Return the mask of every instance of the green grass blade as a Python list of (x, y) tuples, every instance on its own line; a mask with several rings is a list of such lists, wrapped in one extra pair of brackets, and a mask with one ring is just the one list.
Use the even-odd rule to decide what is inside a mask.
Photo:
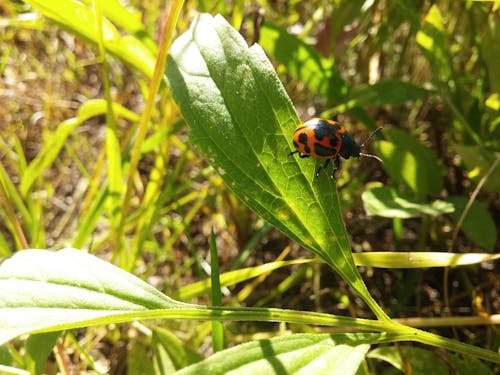
[[(267, 263), (258, 266), (240, 269), (224, 273), (220, 275), (220, 285), (224, 287), (236, 285), (236, 284), (259, 276), (263, 274), (271, 272), (280, 268), (298, 264), (305, 264), (317, 262), (319, 260), (311, 259), (296, 259), (298, 260), (279, 261)], [(211, 288), (211, 279), (206, 279), (181, 287), (176, 293), (175, 297), (183, 301), (188, 301), (195, 298), (208, 294)]]

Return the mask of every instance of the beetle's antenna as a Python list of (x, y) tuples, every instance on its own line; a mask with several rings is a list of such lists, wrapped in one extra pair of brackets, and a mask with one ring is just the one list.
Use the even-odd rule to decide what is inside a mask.
[(382, 163), (383, 163), (383, 160), (377, 156), (369, 154), (361, 153), (359, 153), (360, 156), (369, 157), (373, 158), (377, 160)]
[(370, 134), (368, 138), (364, 141), (360, 147), (362, 149), (364, 148), (373, 137), (376, 133), (383, 129), (383, 127), (378, 127), (377, 129)]
[[(360, 147), (360, 149), (362, 149), (366, 146), (376, 133), (383, 129), (383, 127), (378, 127), (377, 129), (370, 134), (368, 138), (364, 141)], [(360, 151), (359, 155), (361, 156), (374, 158), (375, 159), (382, 163), (383, 163), (383, 160), (377, 156), (369, 154), (361, 153)]]

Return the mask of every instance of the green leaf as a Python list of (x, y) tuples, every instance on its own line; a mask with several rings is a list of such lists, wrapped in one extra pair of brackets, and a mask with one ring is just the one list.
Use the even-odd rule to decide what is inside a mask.
[(183, 343), (170, 332), (157, 326), (153, 331), (152, 342), (155, 354), (154, 359), (158, 368), (163, 371), (160, 373), (168, 374), (186, 367), (194, 363), (201, 362), (204, 358), (194, 350), (190, 349), (187, 345)]
[(151, 360), (151, 355), (149, 351), (149, 346), (146, 346), (142, 340), (130, 340), (127, 346), (127, 366), (126, 371), (127, 375), (159, 374), (162, 375), (167, 373), (155, 370), (154, 364)]
[(170, 309), (191, 306), (176, 301), (161, 293), (148, 284), (128, 273), (91, 255), (71, 248), (55, 252), (44, 250), (24, 250), (5, 260), (0, 265), (0, 323), (0, 343), (20, 334), (44, 329), (50, 327), (63, 329), (76, 322), (83, 322), (99, 319), (102, 324), (113, 320), (105, 320), (113, 315), (155, 309)]
[[(349, 111), (361, 121), (370, 127), (375, 128), (376, 124), (364, 109), (357, 107), (355, 103), (347, 103), (349, 88), (336, 68), (332, 64), (331, 60), (326, 59), (318, 53), (315, 49), (287, 31), (266, 22), (261, 29), (259, 43), (273, 59), (284, 66), (289, 74), (306, 85), (312, 91), (323, 96), (326, 102), (335, 102), (341, 104), (323, 113), (323, 117), (331, 117), (337, 114)], [(357, 10), (354, 2), (339, 5), (345, 13), (346, 18), (350, 18)]]
[[(26, 2), (31, 5), (43, 15), (57, 23), (63, 28), (80, 37), (87, 41), (91, 42), (96, 46), (98, 42), (98, 37), (94, 14), (89, 7), (80, 2), (72, 0), (27, 0)], [(141, 41), (130, 35), (121, 36), (113, 24), (107, 20), (103, 20), (104, 45), (107, 51), (120, 59), (134, 69), (141, 72), (148, 77), (151, 77), (154, 67), (155, 55)]]
[(292, 150), (291, 138), (294, 130), (299, 121), (291, 102), (262, 49), (256, 44), (249, 49), (242, 37), (221, 17), (202, 14), (191, 25), (190, 29), (176, 40), (172, 46), (166, 73), (172, 94), (190, 128), (191, 140), (239, 198), (258, 214), (306, 248), (312, 250), (338, 271), (361, 295), (377, 314), (385, 315), (371, 298), (354, 264), (348, 238), (342, 218), (335, 182), (329, 179), (326, 173), (314, 179), (314, 160), (301, 160), (289, 155)]
[(455, 375), (468, 375), (473, 374), (490, 375), (494, 375), (493, 371), (489, 368), (483, 363), (473, 357), (465, 355), (466, 356), (459, 356), (451, 353), (447, 353), (447, 363), (454, 371)]
[[(466, 168), (469, 172), (469, 178), (473, 179), (476, 183), (485, 175), (494, 163), (496, 159), (500, 157), (500, 152), (494, 152), (482, 146), (473, 146), (458, 144), (453, 146), (453, 147), (463, 160)], [(486, 191), (495, 193), (500, 191), (500, 174), (497, 170), (490, 174), (490, 175), (483, 187)]]
[(30, 335), (27, 341), (26, 347), (26, 351), (28, 355), (29, 361), (29, 368), (31, 374), (40, 374), (44, 373), (46, 360), (51, 353), (53, 347), (56, 343), (61, 333), (56, 331), (54, 332), (43, 333)]
[(438, 375), (447, 375), (449, 372), (444, 362), (435, 354), (431, 351), (416, 347), (400, 346), (399, 348), (393, 346), (389, 347), (383, 347), (375, 349), (368, 354), (368, 358), (375, 358), (383, 360), (389, 363), (401, 371), (406, 372), (403, 360), (407, 362), (411, 368), (411, 374), (416, 375), (425, 375), (429, 374)]
[(391, 105), (396, 106), (401, 105), (409, 101), (413, 101), (424, 98), (434, 93), (433, 92), (409, 83), (397, 80), (384, 80), (371, 85), (365, 85), (351, 90), (349, 94), (349, 100), (353, 101), (358, 106), (374, 106)]
[(178, 375), (201, 374), (209, 374), (213, 375), (230, 373), (235, 374), (315, 374), (342, 375), (355, 374), (372, 342), (376, 342), (380, 335), (371, 334), (297, 334), (278, 337), (268, 340), (260, 340), (244, 344), (216, 353), (206, 360), (188, 367), (176, 373)]
[[(474, 201), (471, 206), (465, 217), (461, 228), (468, 237), (478, 245), (489, 251), (493, 251), (496, 243), (498, 234), (496, 225), (487, 208), (481, 201)], [(455, 206), (455, 210), (451, 215), (456, 224), (457, 223), (464, 210), (465, 206), (467, 205), (468, 199), (461, 196), (452, 196), (447, 199)]]
[(384, 128), (383, 133), (389, 141), (382, 141), (375, 143), (374, 147), (377, 153), (384, 161), (383, 166), (395, 182), (407, 186), (414, 193), (418, 200), (422, 200), (428, 194), (437, 194), (441, 191), (443, 184), (442, 172), (437, 159), (431, 150), (406, 133), (396, 128)]
[(340, 73), (335, 69), (329, 61), (321, 56), (318, 52), (295, 36), (290, 34), (285, 30), (266, 22), (261, 29), (259, 43), (269, 54), (285, 67), (290, 74), (303, 82), (314, 92), (323, 95), (329, 103), (332, 99), (337, 102), (342, 101), (348, 91), (345, 81), (341, 77)]
[(422, 203), (408, 197), (394, 189), (389, 187), (375, 187), (367, 190), (361, 194), (365, 209), (368, 215), (378, 216), (390, 218), (401, 218), (405, 219), (415, 217), (419, 217), (423, 215), (429, 215), (434, 217), (453, 212), (454, 208), (452, 203), (444, 202), (446, 201), (437, 200), (429, 204)]

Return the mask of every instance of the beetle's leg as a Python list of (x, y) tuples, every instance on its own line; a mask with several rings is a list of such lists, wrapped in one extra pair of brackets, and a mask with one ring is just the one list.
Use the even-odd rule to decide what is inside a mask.
[(337, 156), (334, 160), (334, 165), (331, 177), (332, 179), (336, 180), (336, 178), (335, 174), (338, 169), (340, 169), (340, 158), (338, 157)]
[(310, 155), (305, 154), (301, 154), (298, 150), (292, 152), (291, 153), (290, 151), (289, 156), (291, 156), (298, 153), (300, 158), (306, 158), (310, 156)]
[(316, 170), (315, 175), (316, 178), (319, 177), (320, 171), (328, 166), (331, 160), (332, 159), (326, 159), (326, 161), (322, 164), (319, 165)]
[(294, 151), (289, 154), (289, 156), (293, 155), (297, 153), (298, 153), (300, 158), (306, 158), (311, 156), (306, 154), (301, 154), (298, 150), (296, 151)]

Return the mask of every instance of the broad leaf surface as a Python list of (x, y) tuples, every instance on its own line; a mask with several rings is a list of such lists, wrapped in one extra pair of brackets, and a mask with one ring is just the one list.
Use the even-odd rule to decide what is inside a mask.
[(314, 160), (301, 160), (288, 154), (294, 149), (291, 143), (292, 134), (299, 121), (292, 104), (263, 51), (257, 44), (249, 48), (241, 36), (221, 17), (202, 14), (191, 25), (190, 29), (174, 42), (167, 66), (167, 77), (173, 96), (190, 128), (191, 139), (209, 163), (213, 165), (228, 185), (249, 207), (300, 244), (316, 253), (337, 270), (365, 299), (370, 298), (353, 262), (349, 243), (342, 219), (335, 183), (325, 171), (318, 179), (314, 178)]
[(84, 252), (73, 249), (66, 249), (56, 252), (41, 250), (24, 250), (5, 260), (0, 265), (0, 337), (0, 343), (22, 333), (30, 332), (49, 327), (63, 326), (68, 323), (83, 322), (129, 312), (135, 312), (156, 309), (171, 309), (189, 306), (173, 300), (138, 278), (110, 264)]
[(260, 340), (244, 344), (216, 353), (206, 360), (188, 367), (176, 373), (180, 375), (209, 374), (213, 375), (222, 374), (312, 374), (319, 375), (324, 374), (333, 375), (337, 374), (342, 375), (355, 374), (371, 343), (375, 343), (380, 338), (380, 334), (297, 334), (279, 337), (268, 340)]

